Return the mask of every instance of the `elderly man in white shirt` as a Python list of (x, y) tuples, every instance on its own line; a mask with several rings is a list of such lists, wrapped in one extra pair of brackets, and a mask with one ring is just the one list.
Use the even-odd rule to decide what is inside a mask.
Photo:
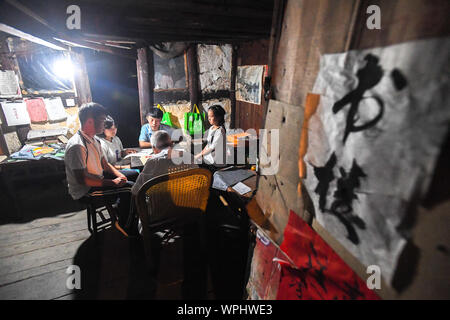
[[(154, 155), (146, 163), (143, 169), (132, 188), (132, 194), (136, 196), (141, 186), (149, 180), (157, 176), (168, 173), (170, 169), (174, 168), (182, 164), (184, 165), (189, 164), (193, 168), (199, 168), (194, 162), (192, 155), (187, 155), (180, 151), (173, 149), (173, 143), (170, 136), (167, 132), (161, 130), (153, 133), (151, 137), (151, 141)], [(186, 158), (187, 161), (182, 160)]]

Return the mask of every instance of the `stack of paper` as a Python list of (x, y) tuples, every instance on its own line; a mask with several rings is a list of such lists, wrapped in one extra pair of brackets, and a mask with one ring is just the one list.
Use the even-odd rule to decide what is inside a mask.
[(212, 187), (216, 189), (226, 191), (228, 187), (233, 185), (250, 177), (256, 173), (249, 170), (240, 169), (238, 170), (216, 171), (213, 177), (213, 183)]
[(59, 128), (58, 129), (54, 129), (34, 130), (30, 130), (27, 135), (27, 139), (29, 140), (47, 137), (66, 135), (67, 135), (67, 128)]
[(232, 187), (233, 189), (241, 195), (243, 195), (251, 191), (252, 189), (243, 183), (241, 182), (238, 183)]

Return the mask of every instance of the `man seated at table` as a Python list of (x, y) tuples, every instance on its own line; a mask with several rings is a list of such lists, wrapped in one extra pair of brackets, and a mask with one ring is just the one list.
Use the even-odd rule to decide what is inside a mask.
[[(142, 185), (153, 178), (171, 172), (175, 169), (185, 169), (198, 168), (198, 165), (194, 164), (193, 154), (173, 149), (173, 142), (167, 132), (159, 130), (153, 133), (151, 137), (151, 142), (154, 154), (152, 158), (147, 161), (135, 184), (132, 188), (133, 197), (137, 196)], [(205, 275), (207, 274), (207, 269), (204, 257), (202, 251), (198, 250), (201, 232), (199, 231), (200, 226), (195, 223), (189, 223), (185, 228), (183, 232), (184, 237), (183, 241), (186, 248), (196, 248), (183, 250), (183, 255), (189, 255), (183, 257), (183, 261), (188, 261), (184, 265), (184, 276), (182, 288), (183, 296), (196, 299), (205, 299), (206, 285)], [(160, 211), (152, 213), (152, 218), (157, 219), (167, 217), (166, 214), (173, 214), (172, 208), (171, 199), (167, 198)], [(140, 218), (138, 221), (138, 230), (140, 234), (144, 234)], [(163, 239), (164, 234), (170, 233), (168, 229), (163, 232), (154, 233)]]
[(160, 109), (156, 108), (151, 108), (149, 112), (147, 113), (146, 118), (148, 122), (142, 126), (139, 138), (139, 144), (140, 148), (152, 148), (151, 138), (153, 133), (159, 130), (167, 131), (171, 137), (172, 132), (172, 128), (168, 126), (160, 123), (163, 117), (163, 113)]
[(81, 129), (73, 136), (69, 140), (66, 147), (65, 156), (65, 164), (69, 193), (74, 200), (79, 200), (83, 202), (88, 201), (86, 197), (89, 193), (96, 191), (102, 194), (110, 196), (119, 200), (119, 220), (116, 227), (127, 236), (126, 227), (131, 207), (131, 197), (130, 188), (133, 184), (125, 176), (106, 160), (102, 151), (100, 144), (95, 135), (103, 132), (107, 111), (102, 105), (93, 102), (82, 105), (79, 111), (79, 118), (81, 125)]
[(178, 166), (184, 166), (188, 165), (193, 168), (198, 168), (198, 166), (194, 164), (194, 160), (192, 155), (178, 150), (173, 150), (173, 143), (169, 134), (170, 133), (160, 130), (153, 133), (151, 137), (151, 142), (153, 150), (153, 157), (147, 161), (142, 171), (139, 175), (131, 190), (133, 195), (137, 195), (141, 186), (149, 180), (157, 176), (168, 173), (170, 169), (176, 168)]

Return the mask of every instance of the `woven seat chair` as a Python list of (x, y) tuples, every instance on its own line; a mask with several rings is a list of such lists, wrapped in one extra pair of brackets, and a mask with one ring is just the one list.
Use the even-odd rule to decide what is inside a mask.
[(136, 203), (137, 209), (143, 228), (143, 236), (146, 259), (149, 266), (151, 265), (151, 237), (153, 233), (170, 229), (171, 231), (176, 230), (178, 235), (182, 235), (181, 228), (190, 222), (199, 221), (205, 212), (209, 196), (209, 190), (211, 183), (212, 175), (209, 170), (202, 168), (186, 168), (181, 166), (179, 169), (173, 169), (166, 174), (153, 178), (142, 185), (136, 198)]

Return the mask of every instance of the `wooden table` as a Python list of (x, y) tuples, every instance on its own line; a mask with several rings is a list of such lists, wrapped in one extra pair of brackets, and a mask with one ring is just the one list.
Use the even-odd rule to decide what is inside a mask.
[(15, 208), (17, 218), (23, 218), (20, 202), (18, 198), (18, 191), (24, 184), (36, 182), (48, 179), (63, 179), (66, 177), (65, 172), (65, 166), (64, 161), (46, 158), (38, 160), (19, 160), (12, 162), (3, 161), (0, 165), (0, 172), (2, 183), (5, 187), (7, 193), (12, 200)]
[(236, 195), (242, 199), (242, 201), (246, 203), (250, 201), (256, 191), (257, 185), (257, 174), (253, 176), (248, 178), (242, 181), (241, 182), (245, 184), (252, 189), (252, 190), (247, 193), (242, 195), (240, 194), (236, 191), (231, 186), (227, 188), (227, 192), (236, 194)]

